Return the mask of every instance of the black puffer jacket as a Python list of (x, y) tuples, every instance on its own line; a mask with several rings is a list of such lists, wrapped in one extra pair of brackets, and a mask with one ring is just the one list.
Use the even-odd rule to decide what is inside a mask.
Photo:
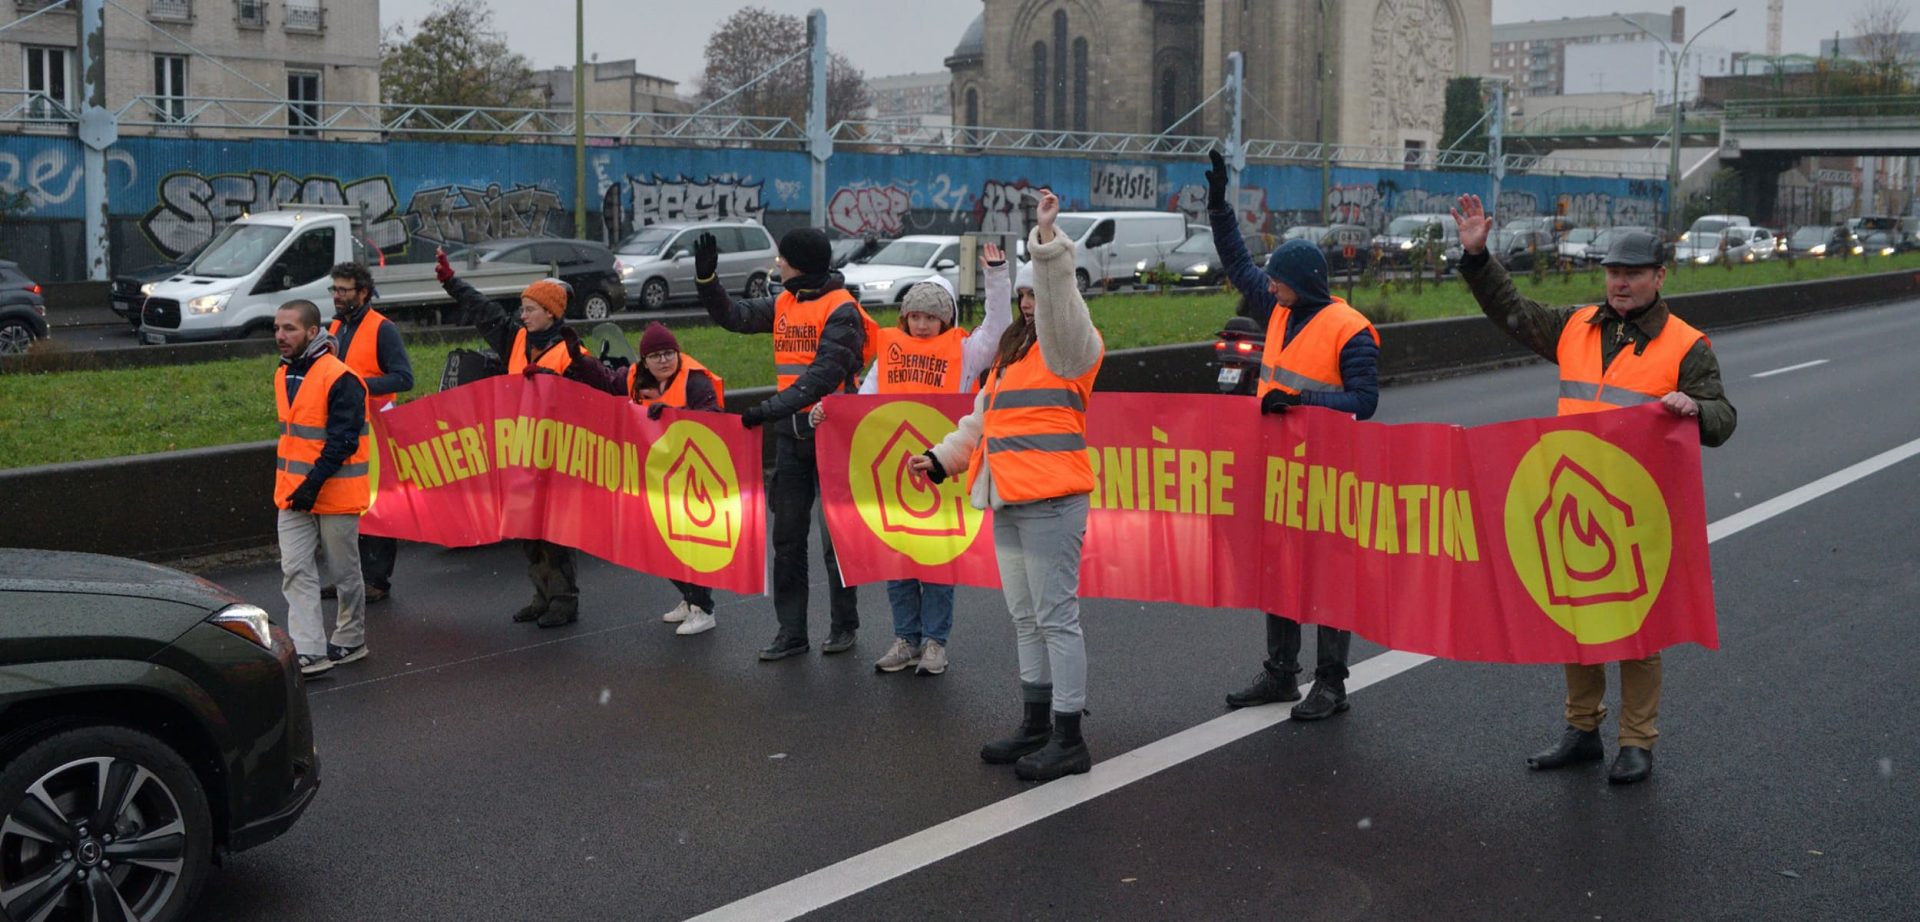
[[(792, 385), (781, 390), (761, 405), (770, 424), (792, 417), (793, 423), (779, 423), (779, 429), (807, 438), (812, 430), (802, 411), (834, 391), (855, 392), (866, 343), (866, 329), (857, 302), (833, 310), (822, 330), (814, 360)], [(776, 295), (735, 301), (717, 280), (697, 285), (701, 302), (717, 326), (738, 333), (769, 333), (774, 330)], [(828, 273), (826, 283), (817, 288), (791, 292), (802, 302), (815, 300), (845, 288), (840, 273)]]

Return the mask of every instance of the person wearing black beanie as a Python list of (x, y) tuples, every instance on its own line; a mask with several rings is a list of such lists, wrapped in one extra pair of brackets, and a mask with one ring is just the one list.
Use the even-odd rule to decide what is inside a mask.
[[(1368, 420), (1377, 409), (1379, 334), (1364, 316), (1329, 291), (1327, 259), (1317, 246), (1305, 240), (1288, 241), (1273, 252), (1262, 272), (1250, 258), (1240, 234), (1239, 215), (1226, 204), (1228, 170), (1220, 153), (1210, 152), (1213, 169), (1208, 171), (1210, 224), (1225, 271), (1256, 317), (1268, 317), (1259, 388), (1259, 413), (1280, 414), (1301, 406), (1318, 406)], [(1299, 700), (1298, 676), (1303, 629), (1299, 622), (1276, 612), (1265, 616), (1268, 655), (1261, 672), (1248, 687), (1225, 697), (1230, 708)], [(1351, 633), (1323, 626), (1317, 628), (1315, 681), (1311, 694), (1291, 711), (1294, 720), (1323, 720), (1350, 708), (1344, 688)]]
[[(735, 301), (717, 279), (719, 247), (712, 234), (702, 234), (693, 246), (697, 292), (715, 325), (740, 334), (772, 333), (777, 392), (770, 398), (741, 411), (742, 424), (751, 427), (767, 424), (774, 432), (776, 474), (771, 490), (774, 600), (779, 626), (773, 641), (758, 654), (762, 661), (777, 660), (808, 652), (808, 539), (819, 485), (810, 409), (829, 393), (854, 391), (859, 373), (874, 356), (879, 329), (831, 266), (831, 245), (823, 231), (805, 226), (789, 231), (780, 238), (778, 263), (784, 289), (774, 296)], [(823, 533), (821, 542), (829, 583), (831, 627), (822, 649), (831, 655), (852, 649), (859, 624), (856, 589), (843, 585), (830, 537)]]

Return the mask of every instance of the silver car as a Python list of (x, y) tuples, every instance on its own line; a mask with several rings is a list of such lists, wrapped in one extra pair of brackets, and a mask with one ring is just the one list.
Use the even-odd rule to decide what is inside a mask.
[(626, 290), (635, 294), (640, 309), (657, 310), (672, 300), (689, 300), (695, 298), (694, 242), (702, 233), (713, 233), (720, 250), (718, 274), (722, 286), (748, 297), (765, 296), (777, 249), (771, 235), (758, 223), (734, 221), (697, 223), (685, 222), (654, 224), (640, 228), (614, 247)]

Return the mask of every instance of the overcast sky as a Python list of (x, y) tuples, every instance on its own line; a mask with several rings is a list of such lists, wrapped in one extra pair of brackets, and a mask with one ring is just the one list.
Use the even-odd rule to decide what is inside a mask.
[[(976, 0), (759, 0), (758, 6), (802, 17), (816, 6), (827, 12), (830, 47), (846, 55), (870, 77), (938, 70), (982, 5)], [(690, 94), (702, 67), (705, 42), (717, 25), (744, 3), (677, 0), (586, 0), (587, 53), (606, 61), (635, 58), (639, 71), (680, 81), (682, 94)], [(573, 63), (574, 31), (565, 0), (491, 0), (496, 22), (515, 51), (527, 55), (537, 69)], [(1782, 49), (1789, 53), (1817, 54), (1819, 41), (1838, 30), (1852, 35), (1851, 19), (1874, 0), (1785, 0)], [(1731, 7), (1740, 11), (1730, 20), (1717, 26), (1700, 43), (1735, 50), (1764, 51), (1767, 0), (1711, 0), (1702, 4), (1687, 4), (1690, 33)], [(1673, 3), (1629, 2), (1610, 8), (1585, 0), (1493, 0), (1494, 22), (1596, 15), (1606, 12), (1667, 12)], [(381, 13), (385, 24), (404, 23), (410, 28), (431, 9), (431, 0), (384, 0)], [(1920, 30), (1920, 14), (1908, 21), (1907, 30)]]

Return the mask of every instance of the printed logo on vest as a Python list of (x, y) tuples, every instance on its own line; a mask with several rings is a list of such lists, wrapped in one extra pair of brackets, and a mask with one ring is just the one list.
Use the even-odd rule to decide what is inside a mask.
[(889, 386), (918, 385), (946, 388), (950, 362), (947, 358), (931, 355), (905, 352), (897, 343), (890, 343), (883, 371), (883, 382)]
[(1545, 614), (1582, 644), (1605, 644), (1636, 634), (1660, 595), (1674, 550), (1668, 506), (1656, 481), (1632, 455), (1612, 444), (1584, 431), (1564, 430), (1545, 434), (1521, 459), (1509, 484), (1505, 507), (1505, 529), (1510, 562), (1529, 595)]
[(655, 524), (669, 550), (680, 561), (698, 572), (715, 572), (733, 561), (741, 536), (742, 500), (738, 478), (724, 442), (707, 427), (686, 420), (673, 423), (650, 448), (646, 461), (646, 498)]
[(979, 535), (984, 515), (965, 499), (965, 477), (951, 478), (938, 486), (908, 468), (909, 458), (922, 454), (954, 428), (952, 420), (934, 408), (914, 401), (896, 400), (875, 408), (865, 416), (853, 434), (848, 468), (852, 497), (863, 522), (882, 543), (922, 565), (935, 566), (949, 563), (965, 552)]

